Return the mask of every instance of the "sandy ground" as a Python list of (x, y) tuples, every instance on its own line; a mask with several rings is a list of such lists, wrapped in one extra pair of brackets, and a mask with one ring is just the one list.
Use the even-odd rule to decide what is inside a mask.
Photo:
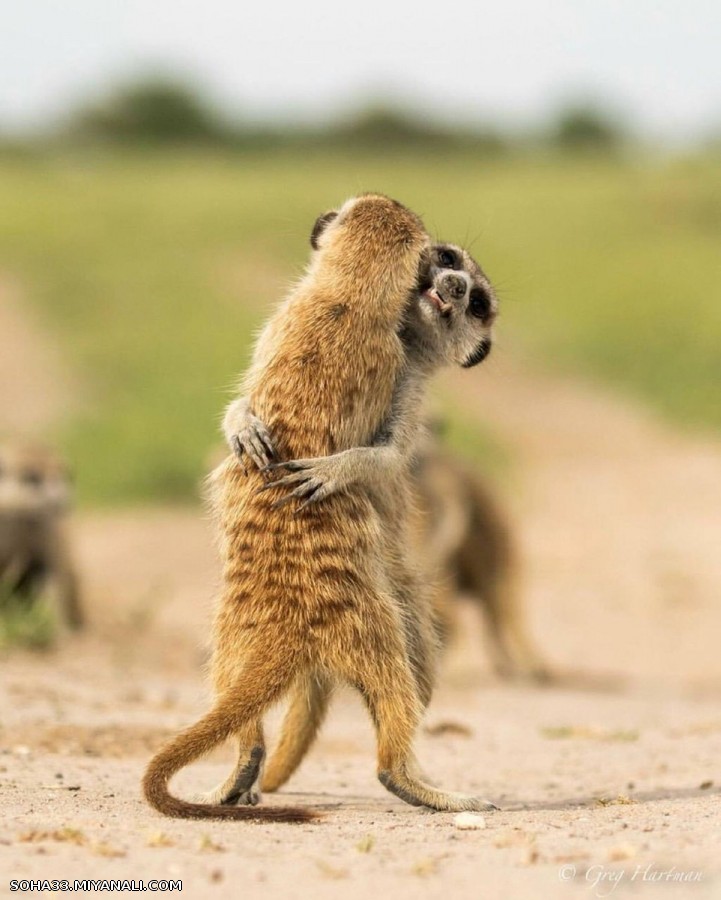
[[(426, 770), (442, 785), (482, 793), (503, 807), (475, 831), (456, 829), (453, 816), (411, 809), (385, 792), (374, 778), (374, 741), (366, 714), (352, 695), (339, 695), (320, 740), (281, 798), (328, 812), (324, 822), (300, 826), (165, 821), (144, 805), (138, 787), (144, 764), (162, 739), (200, 714), (208, 702), (201, 671), (216, 569), (209, 527), (199, 511), (156, 510), (79, 517), (76, 542), (93, 626), (85, 636), (68, 638), (50, 655), (15, 654), (3, 660), (0, 698), (0, 893), (8, 891), (9, 879), (181, 879), (189, 896), (300, 897), (485, 897), (647, 896), (721, 897), (719, 786), (721, 782), (721, 604), (721, 446), (714, 441), (678, 435), (637, 408), (589, 386), (523, 372), (502, 358), (480, 370), (448, 379), (457, 397), (500, 433), (518, 455), (519, 465), (509, 496), (525, 558), (527, 603), (533, 634), (560, 676), (548, 689), (499, 683), (488, 673), (480, 628), (467, 609), (461, 643), (452, 648), (427, 722), (461, 724), (469, 733), (421, 734), (418, 752)], [(23, 322), (24, 340), (33, 344), (46, 373), (0, 395), (0, 424), (40, 428), (59, 400), (49, 401), (42, 384), (56, 377), (28, 324)], [(226, 751), (182, 774), (179, 791), (210, 787), (224, 775), (230, 756)]]

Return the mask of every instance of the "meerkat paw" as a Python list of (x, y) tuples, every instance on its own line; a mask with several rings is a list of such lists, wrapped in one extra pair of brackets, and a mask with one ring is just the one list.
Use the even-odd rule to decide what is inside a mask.
[(466, 811), (477, 812), (496, 811), (500, 808), (490, 801), (480, 797), (456, 792), (446, 792), (440, 791), (427, 784), (407, 775), (397, 774), (387, 771), (380, 771), (378, 777), (384, 787), (402, 800), (414, 806), (423, 806), (437, 811), (454, 812), (462, 812)]
[(224, 797), (218, 802), (223, 805), (233, 805), (237, 806), (252, 805), (258, 805), (261, 799), (261, 793), (260, 789), (257, 785), (250, 789), (237, 793), (232, 793)]
[(269, 431), (261, 420), (248, 412), (243, 427), (232, 438), (232, 447), (246, 474), (247, 470), (246, 458), (249, 458), (257, 468), (263, 470), (275, 459), (275, 449)]
[(294, 488), (285, 495), (271, 504), (275, 510), (295, 500), (301, 500), (298, 511), (313, 503), (319, 502), (342, 488), (343, 484), (337, 480), (337, 462), (328, 456), (312, 459), (303, 459), (272, 463), (266, 466), (264, 471), (270, 473), (278, 471), (286, 471), (291, 474), (270, 481), (257, 490), (260, 492), (275, 488)]
[(198, 793), (194, 794), (189, 797), (190, 802), (205, 805), (215, 806), (220, 805), (258, 805), (261, 799), (261, 795), (260, 788), (256, 785), (247, 790), (239, 791), (229, 790), (226, 784), (224, 783), (219, 785), (211, 791)]
[(230, 777), (209, 792), (196, 795), (192, 798), (194, 802), (206, 805), (257, 805), (261, 798), (261, 792), (260, 785), (263, 773), (265, 754), (263, 747), (257, 746), (252, 748), (250, 752), (241, 756), (235, 770)]
[(484, 798), (472, 795), (468, 795), (461, 793), (453, 793), (449, 795), (454, 803), (453, 807), (448, 807), (449, 811), (460, 811), (479, 812), (498, 811), (501, 809), (496, 804)]

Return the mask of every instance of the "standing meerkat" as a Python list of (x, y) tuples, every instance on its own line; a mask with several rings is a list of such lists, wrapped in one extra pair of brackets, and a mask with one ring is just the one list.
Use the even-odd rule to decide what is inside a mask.
[[(432, 594), (404, 561), (412, 536), (407, 526), (410, 518), (409, 475), (421, 432), (422, 402), (428, 378), (442, 366), (456, 363), (468, 368), (480, 362), (490, 353), (497, 302), (489, 281), (474, 259), (459, 247), (449, 244), (433, 245), (414, 299), (407, 311), (400, 333), (405, 353), (405, 364), (389, 415), (370, 446), (356, 447), (319, 458), (271, 462), (276, 454), (274, 429), (256, 415), (250, 398), (241, 398), (230, 405), (224, 420), (224, 435), (242, 461), (247, 457), (264, 472), (284, 470), (290, 473), (265, 486), (264, 491), (282, 487), (290, 491), (279, 503), (298, 501), (301, 510), (339, 492), (364, 490), (371, 497), (384, 523), (387, 560), (405, 626), (409, 653), (414, 664), (419, 700), (424, 708), (428, 703), (434, 679), (434, 650), (436, 635)], [(296, 683), (276, 750), (263, 777), (262, 788), (271, 792), (281, 786), (300, 764), (324, 718), (334, 683), (312, 672)]]
[[(312, 504), (294, 512), (285, 506), (282, 487), (264, 492), (260, 472), (245, 473), (232, 456), (211, 476), (215, 505), (220, 518), (225, 581), (216, 618), (212, 674), (217, 698), (210, 712), (167, 745), (150, 762), (143, 782), (146, 799), (161, 813), (182, 817), (307, 819), (308, 811), (192, 803), (173, 798), (167, 787), (173, 774), (233, 735), (241, 748), (235, 772), (215, 794), (228, 802), (253, 803), (265, 751), (261, 715), (308, 673), (353, 684), (361, 692), (377, 728), (379, 776), (383, 784), (406, 801), (439, 809), (487, 809), (490, 804), (478, 798), (441, 792), (416, 778), (411, 750), (422, 707), (394, 586), (387, 570), (381, 518), (364, 492), (336, 492), (321, 507)], [(375, 194), (353, 199), (319, 224), (314, 243), (317, 248), (306, 275), (263, 332), (244, 386), (253, 410), (271, 429), (278, 452), (285, 458), (318, 457), (369, 444), (385, 423), (405, 360), (399, 332), (429, 239), (418, 217), (396, 202)]]
[(0, 592), (29, 606), (45, 596), (56, 609), (59, 621), (73, 629), (80, 628), (84, 621), (75, 567), (71, 553), (66, 521), (72, 495), (69, 472), (63, 461), (49, 449), (40, 446), (8, 443), (0, 446)]

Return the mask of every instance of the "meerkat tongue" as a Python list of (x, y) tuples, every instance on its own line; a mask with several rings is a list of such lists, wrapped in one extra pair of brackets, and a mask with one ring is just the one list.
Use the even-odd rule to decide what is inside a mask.
[(433, 286), (425, 292), (426, 297), (431, 300), (441, 314), (445, 314), (451, 310), (451, 304), (445, 302), (438, 292)]

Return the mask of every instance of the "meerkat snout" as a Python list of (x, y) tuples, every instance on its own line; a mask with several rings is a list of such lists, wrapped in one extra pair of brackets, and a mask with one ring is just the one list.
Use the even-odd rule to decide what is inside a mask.
[(439, 281), (439, 286), (440, 292), (445, 299), (451, 298), (457, 300), (463, 299), (469, 288), (470, 281), (464, 273), (445, 273)]

